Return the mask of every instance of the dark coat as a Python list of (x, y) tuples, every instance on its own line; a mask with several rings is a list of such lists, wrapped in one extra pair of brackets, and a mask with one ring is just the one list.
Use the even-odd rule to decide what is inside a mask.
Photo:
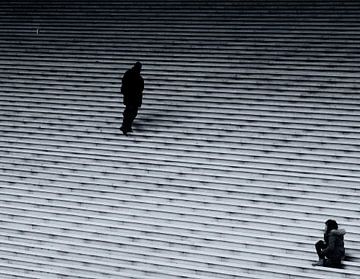
[(124, 75), (122, 79), (121, 93), (123, 94), (123, 102), (125, 106), (130, 106), (141, 107), (142, 103), (142, 94), (144, 87), (144, 81), (139, 72), (132, 68), (128, 70), (127, 70)]
[(345, 230), (344, 229), (340, 229), (336, 230), (334, 229), (329, 232), (329, 233), (324, 235), (324, 239), (326, 243), (327, 247), (323, 250), (322, 251), (322, 255), (327, 257), (328, 259), (336, 261), (340, 261), (344, 258), (345, 254), (344, 241)]

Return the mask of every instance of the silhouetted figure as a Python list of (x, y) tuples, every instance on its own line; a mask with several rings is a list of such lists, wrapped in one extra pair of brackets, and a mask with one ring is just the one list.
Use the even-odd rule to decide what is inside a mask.
[(138, 109), (142, 104), (142, 94), (144, 87), (144, 81), (140, 73), (142, 68), (142, 64), (140, 62), (136, 62), (132, 68), (126, 71), (122, 79), (121, 93), (123, 94), (123, 104), (125, 105), (125, 109), (123, 113), (123, 123), (120, 129), (126, 136), (128, 132), (132, 132), (132, 124), (138, 113)]
[(336, 221), (330, 219), (325, 222), (324, 240), (318, 241), (315, 245), (316, 250), (319, 257), (319, 261), (312, 265), (316, 266), (335, 267), (341, 267), (341, 260), (345, 257), (344, 238), (345, 233), (346, 233), (344, 229), (338, 229), (338, 225)]

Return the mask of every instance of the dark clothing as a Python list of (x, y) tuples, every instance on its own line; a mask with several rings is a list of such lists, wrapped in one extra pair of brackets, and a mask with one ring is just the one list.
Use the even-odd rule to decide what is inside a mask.
[(136, 117), (138, 112), (138, 108), (142, 106), (142, 99), (143, 95), (142, 94), (144, 87), (144, 81), (140, 74), (140, 71), (138, 71), (134, 68), (130, 68), (132, 69), (127, 70), (124, 75), (122, 79), (121, 93), (123, 94), (123, 104), (125, 105), (125, 109), (123, 113), (123, 123), (121, 129), (125, 135), (128, 132), (132, 131), (131, 127), (133, 122)]
[(138, 107), (136, 106), (126, 106), (124, 111), (123, 114), (123, 119), (122, 130), (128, 132), (132, 130), (132, 124), (138, 113)]
[(327, 247), (326, 243), (322, 240), (319, 240), (315, 245), (316, 251), (320, 259), (325, 259), (325, 257), (322, 253), (322, 250), (326, 248)]
[(341, 261), (345, 256), (344, 240), (345, 230), (341, 229), (337, 230), (334, 229), (329, 232), (324, 234), (324, 241), (321, 240), (316, 243), (315, 246), (317, 253), (320, 259), (324, 259), (324, 266), (328, 266), (337, 267), (341, 266)]
[(141, 107), (142, 103), (142, 94), (144, 87), (144, 81), (139, 72), (135, 71), (133, 68), (126, 71), (122, 79), (122, 83), (121, 92), (122, 93), (124, 98), (123, 102), (125, 106), (134, 106)]

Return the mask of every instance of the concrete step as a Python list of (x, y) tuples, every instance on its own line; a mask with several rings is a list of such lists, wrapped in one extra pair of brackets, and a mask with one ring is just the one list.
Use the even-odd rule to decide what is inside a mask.
[[(165, 279), (188, 278), (196, 279), (341, 278), (358, 278), (360, 273), (359, 218), (358, 135), (359, 113), (358, 50), (360, 5), (354, 2), (341, 3), (332, 0), (310, 1), (197, 1), (105, 1), (11, 1), (0, 3), (0, 88), (0, 158), (0, 215), (1, 219), (0, 244), (0, 277), (7, 279), (75, 278)], [(119, 131), (123, 109), (120, 89), (122, 73), (137, 60), (143, 61), (146, 85), (144, 104), (134, 126), (134, 134), (126, 138)], [(345, 261), (345, 269), (330, 269), (310, 266), (316, 259), (314, 244), (322, 235), (323, 221), (334, 217), (346, 231), (345, 241), (348, 257)]]

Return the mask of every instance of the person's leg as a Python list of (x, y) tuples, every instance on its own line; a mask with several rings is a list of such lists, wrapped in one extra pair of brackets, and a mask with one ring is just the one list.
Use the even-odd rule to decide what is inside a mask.
[(314, 266), (324, 266), (325, 262), (325, 258), (321, 253), (324, 248), (326, 248), (326, 245), (324, 241), (320, 240), (315, 244), (315, 248), (318, 256), (319, 258), (318, 262), (311, 264)]
[(324, 259), (325, 257), (321, 255), (322, 250), (326, 248), (326, 245), (324, 241), (322, 240), (318, 241), (315, 245), (315, 247), (318, 257), (319, 255), (319, 259)]
[(132, 107), (130, 107), (129, 112), (128, 124), (127, 128), (128, 126), (128, 131), (132, 131), (132, 126), (133, 122), (135, 119), (138, 113), (138, 107), (134, 106)]
[(133, 106), (126, 106), (123, 115), (123, 123), (120, 129), (122, 130), (124, 134), (125, 134), (132, 131), (132, 126), (133, 122), (136, 117), (138, 112), (138, 108)]
[(130, 113), (129, 106), (126, 106), (123, 112), (123, 120), (122, 125), (120, 129), (125, 135), (128, 132), (129, 120)]

